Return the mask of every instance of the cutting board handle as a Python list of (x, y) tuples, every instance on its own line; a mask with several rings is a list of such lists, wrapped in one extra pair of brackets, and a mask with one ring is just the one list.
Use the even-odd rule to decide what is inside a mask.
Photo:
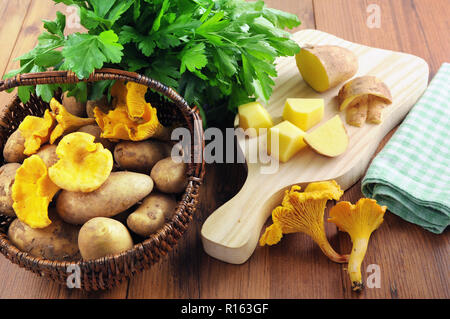
[[(281, 202), (284, 193), (284, 189), (274, 192), (271, 197), (267, 197), (267, 192), (255, 189), (254, 178), (251, 183), (246, 182), (238, 194), (215, 211), (210, 215), (202, 226), (201, 235), (204, 249), (206, 253), (213, 257), (226, 262), (234, 264), (241, 264), (248, 260), (254, 251), (259, 239), (262, 228), (267, 219), (271, 214), (273, 208)], [(264, 175), (261, 175), (260, 182), (261, 188), (270, 187), (270, 185), (264, 185)]]

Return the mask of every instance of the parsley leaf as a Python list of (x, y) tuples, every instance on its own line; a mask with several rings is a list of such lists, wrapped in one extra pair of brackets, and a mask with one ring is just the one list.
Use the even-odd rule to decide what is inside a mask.
[(62, 54), (66, 61), (66, 65), (80, 78), (86, 78), (96, 69), (103, 67), (103, 64), (107, 62), (118, 63), (121, 61), (123, 46), (117, 42), (119, 37), (111, 30), (102, 32), (98, 35), (83, 34), (77, 33), (68, 36), (67, 43), (62, 52)]
[(202, 42), (194, 45), (187, 45), (181, 52), (179, 56), (181, 60), (180, 73), (183, 74), (187, 69), (192, 72), (200, 69), (204, 67), (208, 62), (207, 58), (205, 54), (205, 44)]

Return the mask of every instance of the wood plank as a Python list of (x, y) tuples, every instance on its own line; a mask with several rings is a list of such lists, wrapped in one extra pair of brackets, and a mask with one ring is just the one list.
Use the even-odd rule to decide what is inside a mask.
[(298, 16), (301, 22), (300, 26), (293, 29), (292, 30), (293, 33), (303, 29), (315, 29), (315, 22), (314, 15), (313, 0), (277, 0), (265, 0), (266, 7), (282, 10), (294, 14)]
[(87, 293), (76, 289), (70, 289), (55, 283), (48, 279), (40, 277), (12, 263), (2, 255), (0, 258), (0, 282), (2, 283), (0, 291), (0, 299), (77, 299), (84, 298), (107, 299), (122, 299), (126, 298), (126, 294), (128, 281), (124, 282), (114, 289), (108, 291), (92, 292)]
[[(318, 298), (342, 298), (342, 275), (339, 270), (341, 265), (332, 262), (326, 257), (315, 243), (306, 234), (298, 233), (299, 234), (286, 235), (278, 245), (271, 247), (261, 247), (256, 249), (266, 250), (270, 251), (271, 279), (272, 284), (271, 289), (271, 298), (299, 298), (303, 299)], [(325, 222), (325, 229), (331, 246), (338, 251), (337, 230), (331, 225)], [(326, 207), (331, 207), (336, 202), (330, 201)]]
[[(2, 43), (2, 49), (0, 52), (0, 80), (6, 72), (7, 66), (11, 58), (11, 54), (16, 44), (16, 41), (24, 21), (30, 5), (31, 5), (31, 0), (20, 0), (13, 2), (4, 0), (0, 2), (0, 43)], [(0, 118), (3, 114), (3, 107), (11, 97), (7, 94), (2, 92), (0, 95)], [(1, 122), (0, 120), (0, 125), (5, 125)]]
[[(24, 24), (12, 25), (9, 19), (0, 21), (8, 21), (8, 26), (1, 29), (6, 31), (0, 33), (0, 36), (5, 36), (2, 34), (8, 34), (8, 38), (14, 36), (14, 38), (8, 39), (9, 43), (14, 44), (8, 49), (9, 54), (6, 60), (0, 60), (0, 71), (2, 75), (15, 69), (19, 68), (19, 61), (15, 61), (16, 58), (31, 50), (38, 43), (38, 37), (41, 33), (43, 29), (43, 25), (42, 20), (54, 20), (56, 17), (56, 11), (60, 11), (66, 14), (71, 13), (64, 4), (59, 4), (55, 5), (52, 0), (43, 0), (39, 1), (29, 0), (28, 3), (24, 0), (18, 0), (17, 10), (24, 15)], [(7, 105), (17, 90), (10, 94), (3, 92), (0, 93), (0, 117), (3, 113), (3, 107)], [(84, 30), (81, 27), (75, 26), (71, 28), (67, 21), (66, 33), (70, 33)], [(4, 1), (10, 4), (9, 6), (15, 8), (16, 2)], [(20, 32), (15, 32), (18, 27)]]
[[(343, 0), (314, 0), (315, 13), (317, 29), (331, 33), (348, 40), (376, 47), (410, 53), (423, 58), (430, 64), (430, 79), (442, 63), (450, 60), (450, 42), (447, 35), (443, 30), (448, 30), (448, 21), (444, 18), (435, 18), (448, 16), (450, 9), (446, 0), (429, 1), (425, 0), (363, 0), (359, 1)], [(371, 14), (366, 11), (371, 4), (379, 5), (381, 21), (380, 28), (369, 28), (366, 21)], [(330, 12), (333, 12), (333, 18), (330, 20)]]
[[(266, 298), (270, 297), (270, 267), (266, 254), (255, 255), (253, 259), (244, 265), (236, 265), (232, 266), (212, 258), (205, 254), (199, 237), (198, 236), (198, 244), (199, 254), (201, 258), (201, 271), (199, 274), (199, 278), (201, 298)], [(208, 167), (215, 170), (207, 171), (207, 183), (202, 191), (202, 201), (200, 209), (201, 218), (197, 224), (199, 236), (201, 226), (212, 211), (230, 199), (242, 186), (247, 176), (244, 164), (213, 164)]]
[(144, 298), (181, 298), (185, 299), (192, 298), (199, 298), (198, 279), (199, 267), (198, 252), (199, 248), (197, 244), (198, 232), (196, 225), (198, 220), (194, 219), (191, 224), (188, 230), (172, 251), (165, 257), (156, 264), (142, 273), (131, 278), (127, 298), (133, 299)]
[[(399, 50), (421, 56), (430, 64), (430, 77), (434, 75), (442, 62), (449, 60), (448, 39), (445, 34), (439, 35), (438, 28), (445, 26), (448, 7), (443, 1), (409, 0), (369, 1), (333, 0), (335, 1), (315, 0), (314, 4), (317, 29), (331, 32), (349, 40), (383, 48)], [(366, 289), (360, 294), (354, 294), (351, 290), (345, 266), (341, 266), (344, 294), (344, 298), (447, 298), (450, 294), (448, 286), (448, 277), (449, 261), (448, 257), (449, 237), (448, 231), (441, 235), (432, 234), (417, 226), (406, 222), (393, 214), (388, 213), (382, 226), (373, 234), (362, 270), (370, 264), (376, 264), (380, 266), (382, 282), (381, 288)], [(368, 29), (366, 22), (368, 15), (366, 11), (369, 4), (378, 4), (381, 9), (381, 28)], [(359, 182), (346, 192), (341, 200), (346, 200), (353, 203), (363, 196), (360, 190), (361, 186)], [(346, 252), (351, 251), (351, 242), (345, 233), (338, 233), (339, 251)], [(395, 132), (391, 132), (378, 147), (379, 151)], [(330, 12), (334, 13), (330, 20)]]
[[(28, 7), (24, 6), (19, 7), (19, 10), (26, 13), (24, 23), (21, 25), (20, 32), (16, 34), (17, 38), (14, 42), (14, 46), (10, 52), (8, 61), (5, 62), (4, 73), (9, 72), (19, 67), (19, 61), (13, 61), (18, 57), (32, 49), (36, 45), (38, 36), (43, 29), (41, 20), (46, 18), (55, 17), (56, 6), (43, 5), (43, 1), (38, 6), (35, 1), (31, 1)], [(17, 89), (15, 89), (14, 92), (9, 94), (5, 92), (0, 92), (0, 116), (3, 115), (4, 106), (8, 104), (13, 97)]]
[(450, 30), (448, 19), (435, 19), (440, 16), (449, 17), (450, 15), (450, 9), (449, 2), (445, 0), (427, 1), (415, 0), (411, 2), (412, 9), (414, 11), (422, 29), (426, 42), (422, 44), (427, 46), (430, 53), (429, 62), (432, 71), (434, 75), (442, 64), (445, 62), (450, 62), (450, 40), (448, 34), (445, 30)]
[(10, 59), (11, 53), (16, 43), (16, 40), (20, 31), (25, 18), (25, 16), (31, 3), (31, 0), (26, 0), (8, 1), (4, 0), (0, 2), (0, 43), (2, 43), (2, 49), (0, 52), (0, 76), (3, 77), (5, 70)]

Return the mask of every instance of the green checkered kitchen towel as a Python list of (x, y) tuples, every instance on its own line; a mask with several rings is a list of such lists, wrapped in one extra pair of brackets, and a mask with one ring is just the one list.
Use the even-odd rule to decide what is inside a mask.
[(373, 160), (362, 182), (362, 191), (365, 196), (376, 199), (379, 204), (387, 206), (391, 212), (412, 223), (419, 225), (432, 232), (438, 234), (442, 233), (450, 223), (450, 63), (444, 63), (432, 81), (424, 94), (410, 112), (396, 132), (383, 149)]

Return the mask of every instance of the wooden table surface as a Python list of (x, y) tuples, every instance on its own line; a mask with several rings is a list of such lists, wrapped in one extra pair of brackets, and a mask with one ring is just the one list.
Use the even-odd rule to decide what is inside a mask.
[[(258, 247), (252, 257), (243, 265), (230, 265), (214, 259), (204, 253), (200, 237), (201, 225), (208, 215), (237, 192), (246, 178), (245, 168), (239, 164), (216, 164), (208, 166), (199, 209), (186, 235), (166, 258), (151, 268), (110, 291), (85, 293), (75, 289), (71, 290), (30, 273), (9, 262), (6, 258), (0, 255), (0, 298), (362, 298), (450, 298), (449, 279), (449, 230), (440, 235), (435, 235), (388, 212), (382, 225), (373, 235), (362, 267), (364, 278), (368, 275), (365, 271), (369, 264), (379, 265), (381, 280), (381, 288), (366, 288), (360, 295), (351, 291), (345, 265), (336, 264), (328, 260), (306, 235), (296, 234), (285, 236), (279, 245), (271, 247)], [(430, 64), (430, 80), (443, 62), (450, 62), (449, 20), (450, 8), (448, 0), (266, 0), (266, 5), (297, 14), (303, 23), (299, 29), (314, 28), (331, 33), (350, 41), (381, 48), (406, 52), (422, 57)], [(51, 0), (0, 0), (0, 75), (18, 66), (14, 59), (35, 46), (42, 27), (41, 19), (54, 19), (57, 10), (70, 14), (67, 8), (62, 5), (55, 6)], [(332, 246), (339, 252), (350, 252), (351, 243), (347, 234), (338, 232), (334, 225), (327, 223), (326, 230)], [(367, 24), (371, 4), (379, 5), (381, 21), (380, 28), (369, 28)], [(341, 200), (355, 202), (362, 197), (359, 182), (346, 192)], [(5, 105), (12, 96), (2, 92), (0, 96), (0, 105)], [(384, 139), (384, 144), (392, 132)]]

